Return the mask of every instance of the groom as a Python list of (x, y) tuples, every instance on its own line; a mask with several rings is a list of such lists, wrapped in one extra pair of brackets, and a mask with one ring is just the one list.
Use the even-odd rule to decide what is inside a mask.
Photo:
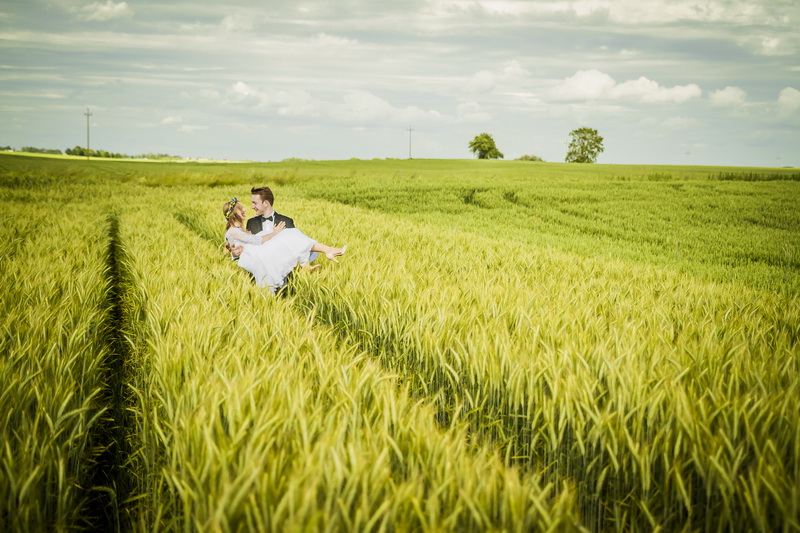
[(253, 234), (263, 231), (270, 233), (279, 222), (283, 221), (287, 228), (294, 228), (294, 224), (291, 218), (276, 213), (273, 208), (274, 202), (274, 195), (269, 187), (253, 187), (251, 190), (251, 207), (255, 210), (256, 215), (248, 220), (246, 226), (248, 231)]
[[(276, 213), (273, 208), (274, 202), (274, 195), (269, 187), (253, 187), (251, 190), (251, 206), (255, 211), (257, 215), (247, 220), (246, 227), (250, 233), (255, 234), (264, 231), (270, 234), (278, 223), (284, 222), (287, 229), (295, 227), (292, 219), (283, 215)], [(234, 260), (238, 259), (244, 248), (241, 246), (231, 247), (231, 255)], [(312, 252), (310, 256), (312, 262), (317, 257), (318, 253)]]

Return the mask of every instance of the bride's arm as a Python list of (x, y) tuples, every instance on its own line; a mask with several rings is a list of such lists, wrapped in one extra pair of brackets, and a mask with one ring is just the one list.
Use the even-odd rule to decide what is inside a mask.
[(266, 234), (261, 237), (261, 243), (266, 242), (275, 236), (286, 228), (285, 222), (281, 221), (275, 227), (272, 233)]
[(233, 227), (228, 230), (226, 234), (226, 238), (230, 241), (239, 241), (243, 243), (258, 245), (263, 243), (261, 237), (248, 233), (239, 228)]
[(232, 240), (237, 240), (243, 243), (256, 245), (260, 245), (269, 240), (285, 229), (285, 222), (280, 222), (275, 228), (272, 233), (260, 236), (248, 233), (241, 229), (234, 227), (230, 228), (226, 234), (226, 236), (230, 236)]

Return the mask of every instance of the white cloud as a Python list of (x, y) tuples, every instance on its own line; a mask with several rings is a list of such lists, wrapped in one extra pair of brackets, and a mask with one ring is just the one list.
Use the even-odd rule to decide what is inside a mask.
[(708, 0), (700, 4), (694, 0), (574, 0), (537, 1), (525, 0), (428, 0), (429, 12), (437, 18), (450, 18), (468, 16), (485, 18), (490, 17), (506, 20), (511, 19), (566, 20), (585, 19), (629, 25), (651, 24), (662, 25), (679, 22), (702, 23), (753, 24), (788, 23), (785, 8), (778, 3), (757, 3), (747, 0)]
[(717, 107), (734, 107), (736, 108), (744, 106), (746, 102), (747, 94), (744, 90), (736, 87), (729, 86), (724, 89), (715, 91), (709, 95), (709, 100), (712, 106)]
[(796, 36), (775, 30), (775, 34), (765, 35), (759, 32), (754, 32), (743, 30), (732, 35), (732, 39), (741, 46), (749, 50), (756, 55), (773, 56), (787, 56), (796, 55), (798, 46), (798, 41)]
[(520, 2), (510, 1), (484, 0), (479, 3), (483, 9), (491, 13), (507, 15), (520, 15), (524, 13), (526, 6)]
[(316, 119), (323, 117), (336, 121), (352, 123), (357, 122), (405, 123), (437, 121), (443, 117), (436, 111), (426, 111), (414, 106), (396, 107), (387, 101), (367, 91), (361, 90), (351, 91), (343, 94), (340, 100), (326, 101), (302, 90), (260, 90), (240, 81), (232, 85), (229, 93), (228, 104), (240, 109), (245, 108), (285, 116)]
[(105, 4), (98, 2), (93, 3), (85, 6), (80, 10), (79, 15), (81, 19), (89, 21), (105, 21), (117, 18), (129, 17), (133, 15), (133, 12), (126, 2), (122, 2), (115, 4), (112, 0), (108, 0)]
[(282, 116), (286, 116), (307, 117), (314, 118), (320, 115), (324, 109), (324, 103), (305, 91), (299, 90), (294, 91), (278, 91), (273, 94), (272, 101), (276, 108), (278, 114)]
[(315, 43), (325, 47), (337, 47), (348, 46), (358, 44), (358, 41), (321, 32), (315, 35), (312, 39)]
[(594, 70), (579, 71), (571, 77), (565, 79), (552, 89), (550, 95), (557, 100), (622, 100), (639, 101), (649, 103), (658, 103), (667, 102), (682, 103), (701, 96), (702, 92), (697, 84), (680, 85), (670, 88), (661, 86), (656, 82), (644, 77), (618, 84), (609, 74)]
[[(656, 0), (608, 0), (600, 3), (606, 7), (613, 21), (633, 24), (648, 23), (667, 23), (680, 21), (744, 23), (751, 23), (755, 20), (763, 20), (767, 16), (765, 8), (757, 3), (744, 0), (713, 0), (700, 3), (693, 0), (674, 0), (670, 1)], [(593, 4), (591, 0), (582, 3)]]
[(231, 90), (235, 95), (245, 97), (255, 94), (255, 90), (250, 87), (244, 82), (238, 81), (233, 86)]
[(779, 52), (780, 40), (775, 37), (767, 37), (762, 39), (761, 46), (761, 53), (764, 55), (777, 55)]
[(800, 91), (791, 87), (787, 87), (780, 91), (778, 99), (778, 104), (781, 115), (788, 115), (792, 114), (800, 108)]
[(702, 90), (695, 84), (676, 86), (671, 88), (661, 87), (656, 82), (643, 77), (636, 80), (631, 80), (615, 86), (611, 89), (610, 94), (611, 98), (616, 100), (633, 98), (638, 99), (644, 102), (667, 102), (682, 103), (690, 99), (700, 97)]
[(530, 77), (530, 72), (522, 68), (517, 60), (512, 60), (504, 63), (497, 69), (493, 71), (487, 70), (482, 70), (472, 75), (466, 82), (465, 87), (468, 92), (477, 93), (487, 93), (493, 91), (499, 84), (518, 83), (523, 82)]
[(530, 76), (530, 72), (520, 66), (519, 62), (515, 60), (505, 62), (500, 70), (502, 75), (503, 79), (516, 79), (525, 78)]
[(476, 123), (485, 122), (491, 119), (491, 115), (481, 109), (480, 105), (475, 102), (472, 101), (468, 102), (459, 103), (456, 110), (456, 122)]
[(360, 122), (386, 119), (392, 112), (393, 108), (387, 101), (368, 92), (359, 90), (350, 93), (343, 96), (342, 101), (330, 109), (331, 114), (336, 118), (340, 120), (354, 122)]
[(29, 91), (20, 92), (4, 91), (0, 92), (0, 96), (12, 98), (18, 97), (31, 98), (58, 99), (63, 99), (67, 97), (63, 94), (45, 90), (27, 90)]
[(410, 106), (403, 108), (398, 108), (381, 98), (366, 91), (358, 90), (344, 95), (341, 102), (333, 103), (329, 108), (329, 116), (336, 120), (348, 122), (373, 122), (377, 121), (402, 124), (414, 122), (421, 122), (440, 119), (439, 113), (434, 111), (425, 111), (415, 106)]
[(209, 129), (208, 126), (198, 125), (184, 125), (180, 126), (179, 131), (188, 133), (192, 133)]
[(305, 91), (261, 90), (254, 88), (243, 82), (239, 81), (234, 84), (229, 92), (229, 103), (239, 108), (247, 108), (275, 113), (282, 116), (311, 117), (319, 116), (325, 106), (318, 100)]
[(474, 74), (467, 82), (466, 87), (469, 92), (484, 93), (489, 92), (495, 88), (497, 82), (495, 74), (485, 69)]
[(234, 33), (239, 32), (248, 32), (254, 29), (254, 21), (250, 16), (243, 14), (228, 14), (222, 19), (221, 26), (222, 29), (228, 32)]
[(166, 125), (177, 124), (182, 122), (182, 118), (179, 116), (168, 116), (163, 119), (162, 119), (160, 123)]
[(192, 91), (182, 91), (180, 94), (181, 98), (192, 100), (205, 100), (218, 101), (221, 97), (218, 91), (210, 89), (200, 89)]
[(692, 128), (697, 126), (698, 122), (697, 119), (677, 116), (666, 119), (663, 124), (664, 128), (672, 130), (683, 130)]
[(571, 100), (589, 100), (603, 98), (616, 84), (613, 78), (607, 74), (596, 70), (590, 70), (586, 71), (579, 71), (571, 77), (567, 78), (553, 89), (551, 93), (556, 99)]
[(780, 11), (780, 6), (773, 7), (745, 0), (708, 0), (700, 4), (694, 0), (568, 0), (562, 1), (535, 3), (536, 9), (542, 13), (566, 13), (585, 18), (602, 16), (616, 23), (637, 25), (642, 24), (668, 24), (676, 22), (694, 22), (751, 24), (755, 21), (765, 23), (775, 18), (773, 11)]

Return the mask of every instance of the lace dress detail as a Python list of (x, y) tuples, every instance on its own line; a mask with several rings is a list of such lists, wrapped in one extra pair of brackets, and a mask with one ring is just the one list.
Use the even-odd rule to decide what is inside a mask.
[(273, 293), (279, 288), (285, 284), (287, 275), (299, 264), (307, 263), (315, 257), (311, 257), (311, 248), (317, 242), (305, 235), (299, 230), (295, 228), (285, 229), (262, 244), (262, 234), (251, 234), (234, 227), (227, 230), (225, 237), (227, 242), (234, 246), (242, 245), (244, 249), (237, 263), (242, 268), (253, 274), (255, 281), (257, 285), (270, 288)]
[(261, 236), (251, 234), (237, 227), (232, 227), (227, 230), (225, 237), (226, 241), (232, 246), (247, 244), (260, 245), (262, 244), (262, 240)]

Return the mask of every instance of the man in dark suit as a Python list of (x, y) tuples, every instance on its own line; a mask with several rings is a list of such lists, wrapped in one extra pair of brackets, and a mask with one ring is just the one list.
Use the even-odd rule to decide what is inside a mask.
[(251, 190), (251, 207), (255, 210), (256, 215), (248, 220), (246, 226), (247, 230), (252, 234), (256, 234), (264, 230), (271, 232), (278, 223), (284, 222), (287, 228), (295, 228), (292, 218), (276, 213), (273, 208), (274, 202), (274, 195), (269, 187), (253, 187)]
[[(274, 195), (269, 187), (253, 187), (251, 190), (251, 206), (255, 211), (257, 215), (247, 220), (246, 227), (250, 233), (255, 234), (264, 231), (271, 233), (278, 224), (284, 222), (286, 229), (295, 228), (293, 219), (275, 212), (273, 208), (274, 202)], [(238, 259), (242, 251), (242, 247), (235, 247), (231, 249), (233, 257)], [(292, 273), (290, 273), (279, 293), (283, 293), (287, 288), (288, 279), (291, 279)], [(313, 251), (310, 255), (310, 261), (314, 261), (319, 254)]]
[[(276, 213), (273, 208), (274, 200), (274, 195), (269, 187), (253, 187), (251, 190), (251, 207), (256, 211), (256, 215), (248, 220), (246, 224), (246, 228), (250, 233), (255, 234), (264, 231), (270, 234), (278, 223), (284, 222), (287, 229), (295, 227), (292, 219), (286, 216)], [(231, 248), (232, 259), (237, 260), (243, 251), (243, 247), (239, 246)], [(310, 261), (314, 261), (318, 255), (317, 251), (310, 254)]]

